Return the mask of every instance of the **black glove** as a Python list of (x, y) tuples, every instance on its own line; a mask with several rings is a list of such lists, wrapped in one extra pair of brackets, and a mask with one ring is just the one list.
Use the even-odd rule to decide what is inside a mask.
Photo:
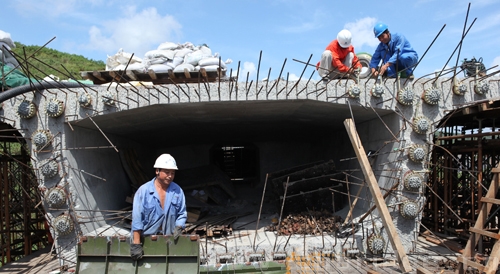
[(174, 230), (173, 236), (174, 234), (174, 240), (177, 240), (182, 233), (182, 227), (180, 226), (176, 226)]
[(131, 244), (130, 247), (130, 253), (131, 257), (135, 262), (143, 257), (143, 249), (142, 244)]

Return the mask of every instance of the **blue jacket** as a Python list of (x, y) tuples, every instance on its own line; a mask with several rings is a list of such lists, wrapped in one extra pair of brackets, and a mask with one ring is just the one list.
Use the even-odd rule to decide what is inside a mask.
[(187, 218), (187, 214), (185, 202), (185, 197), (183, 191), (177, 183), (171, 182), (167, 190), (164, 205), (164, 209), (162, 209), (158, 193), (157, 193), (154, 185), (155, 177), (152, 180), (142, 185), (137, 191), (134, 196), (132, 215), (132, 231), (142, 230), (144, 235), (154, 235), (160, 231), (165, 235), (172, 235), (174, 230), (175, 226), (180, 226), (184, 228)]
[(383, 43), (379, 43), (372, 57), (370, 64), (370, 68), (374, 68), (376, 69), (381, 59), (385, 63), (389, 62), (392, 64), (396, 64), (396, 60), (398, 60), (398, 48), (399, 50), (399, 60), (402, 60), (402, 56), (412, 56), (413, 64), (404, 64), (408, 66), (408, 67), (414, 65), (418, 59), (417, 53), (412, 47), (408, 40), (402, 35), (397, 33), (391, 33), (391, 39), (388, 45)]

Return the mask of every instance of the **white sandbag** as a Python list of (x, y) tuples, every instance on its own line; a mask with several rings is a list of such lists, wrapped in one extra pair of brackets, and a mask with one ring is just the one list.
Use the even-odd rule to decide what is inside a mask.
[(212, 57), (212, 53), (211, 49), (206, 46), (201, 46), (200, 49), (202, 51), (203, 55), (203, 57)]
[(184, 72), (184, 69), (186, 69), (190, 72), (194, 71), (194, 66), (190, 64), (181, 64), (179, 65), (174, 68), (174, 72)]
[(179, 65), (181, 65), (183, 63), (184, 59), (180, 57), (174, 57), (174, 59), (172, 60), (167, 61), (166, 64), (167, 64), (175, 68), (176, 67)]
[[(205, 71), (209, 72), (218, 71), (219, 66), (217, 65), (211, 65), (209, 66), (199, 67), (205, 69)], [(226, 71), (226, 69), (225, 68), (221, 68), (221, 71)]]
[(189, 48), (183, 48), (181, 49), (175, 50), (175, 57), (177, 57), (184, 58), (185, 56), (186, 55), (192, 52), (193, 52), (193, 50)]
[(170, 66), (165, 64), (155, 64), (148, 67), (148, 70), (152, 70), (156, 73), (166, 73), (170, 70), (173, 70), (173, 67)]
[(131, 70), (136, 71), (145, 72), (145, 67), (143, 63), (132, 63), (134, 64), (129, 64), (127, 68), (127, 70)]
[(180, 46), (178, 44), (171, 42), (164, 42), (159, 45), (157, 49), (160, 50), (171, 50), (176, 49)]
[(145, 58), (150, 59), (158, 58), (160, 57), (164, 57), (169, 59), (173, 59), (175, 54), (175, 51), (171, 50), (152, 50), (145, 53)]
[(203, 52), (200, 50), (197, 50), (184, 56), (184, 63), (190, 64), (194, 66), (198, 65), (198, 63), (203, 57)]
[(11, 37), (10, 33), (5, 32), (1, 30), (0, 31), (0, 42), (3, 42), (9, 46), (8, 49), (14, 48), (16, 47), (14, 42)]
[(135, 56), (134, 56), (130, 53), (123, 52), (123, 49), (119, 49), (119, 50), (116, 54), (112, 56), (108, 56), (106, 62), (106, 70), (117, 70), (115, 69), (119, 64), (123, 65), (135, 63), (141, 63), (142, 59)]
[(164, 57), (160, 57), (158, 58), (148, 59), (144, 59), (143, 62), (144, 66), (148, 67), (155, 64), (163, 64), (169, 61), (169, 59)]
[[(211, 57), (207, 58), (204, 58), (199, 61), (198, 64), (202, 67), (214, 65), (219, 65), (219, 58)], [(223, 62), (225, 61), (220, 60), (220, 63), (221, 67), (225, 68), (226, 66), (227, 65)]]
[(110, 70), (116, 71), (120, 70), (124, 70), (125, 69), (125, 65), (121, 64), (118, 65), (109, 69)]

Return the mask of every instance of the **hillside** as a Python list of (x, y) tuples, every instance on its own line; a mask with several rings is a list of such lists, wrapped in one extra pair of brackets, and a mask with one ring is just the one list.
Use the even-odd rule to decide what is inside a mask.
[[(16, 57), (23, 67), (23, 72), (33, 78), (42, 79), (46, 76), (51, 74), (58, 77), (62, 80), (71, 79), (81, 80), (80, 71), (84, 71), (105, 70), (105, 63), (102, 61), (97, 61), (85, 58), (84, 56), (66, 53), (44, 47), (43, 49), (39, 46), (28, 46), (15, 41), (16, 47), (13, 51), (15, 53)], [(29, 66), (25, 66), (27, 62)]]

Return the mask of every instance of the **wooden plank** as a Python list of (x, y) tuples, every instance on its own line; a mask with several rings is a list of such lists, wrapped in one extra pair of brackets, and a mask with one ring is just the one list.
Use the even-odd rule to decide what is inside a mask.
[(491, 274), (496, 273), (496, 272), (498, 268), (500, 253), (500, 245), (498, 241), (497, 241), (493, 247), (488, 261), (485, 268), (482, 271), (487, 274)]
[(119, 74), (115, 71), (109, 71), (109, 75), (115, 80), (118, 82), (122, 81), (121, 80), (121, 75)]
[(168, 74), (171, 80), (172, 78), (172, 80), (176, 79), (176, 77), (174, 73), (173, 74), (173, 70), (169, 69), (171, 70), (168, 70)]
[(208, 79), (207, 74), (205, 68), (200, 68), (199, 72), (201, 73), (202, 77), (206, 79), (207, 77)]
[(490, 203), (500, 205), (500, 200), (492, 198), (484, 197), (483, 197), (479, 200), (482, 202), (486, 203)]
[[(476, 246), (480, 237), (475, 237), (475, 233), (472, 233), (468, 240), (462, 256), (457, 258), (460, 262), (457, 272), (460, 273), (465, 273), (466, 265), (460, 260), (467, 260), (463, 258), (470, 258), (473, 254)], [(482, 230), (490, 212), (492, 205), (491, 203), (483, 203), (473, 228), (477, 230)], [(494, 173), (490, 186), (487, 193), (482, 199), (485, 198), (494, 199), (498, 190), (500, 182), (499, 179), (499, 173)], [(497, 248), (496, 252), (500, 253), (498, 250), (500, 248), (498, 240), (494, 245), (493, 249)], [(498, 164), (492, 171), (499, 168)], [(493, 256), (493, 250), (491, 256)]]
[(493, 168), (491, 169), (491, 173), (500, 173), (500, 168), (498, 167)]
[[(464, 265), (464, 266), (471, 266), (478, 269), (480, 271), (484, 271), (482, 270), (486, 267), (485, 266), (476, 262), (466, 259), (465, 259), (462, 257), (457, 257), (457, 259), (460, 263)], [(463, 267), (465, 268), (467, 267)]]
[(152, 80), (156, 80), (157, 78), (156, 74), (153, 70), (149, 69), (148, 71), (148, 75), (150, 76)]
[(130, 70), (126, 70), (126, 75), (131, 79), (135, 81), (138, 81), (138, 79), (135, 74), (134, 71)]
[(190, 77), (191, 79), (191, 75), (188, 69), (186, 68), (184, 68), (184, 73), (185, 77), (189, 79)]
[(92, 74), (94, 77), (102, 81), (106, 82), (106, 80), (101, 74), (99, 71), (93, 71)]
[(421, 268), (417, 268), (417, 272), (415, 273), (420, 274), (430, 274), (434, 273), (424, 268), (420, 267)]
[(409, 259), (400, 240), (384, 199), (379, 187), (378, 183), (374, 175), (364, 149), (360, 143), (360, 139), (353, 123), (352, 119), (346, 119), (344, 123), (358, 160), (376, 205), (385, 228), (387, 229), (389, 239), (398, 259), (400, 268), (404, 273), (412, 271), (412, 268), (410, 264)]
[(475, 233), (483, 235), (494, 239), (499, 240), (500, 238), (500, 234), (483, 230), (481, 229), (479, 229), (472, 227), (468, 229), (470, 230), (468, 231)]

